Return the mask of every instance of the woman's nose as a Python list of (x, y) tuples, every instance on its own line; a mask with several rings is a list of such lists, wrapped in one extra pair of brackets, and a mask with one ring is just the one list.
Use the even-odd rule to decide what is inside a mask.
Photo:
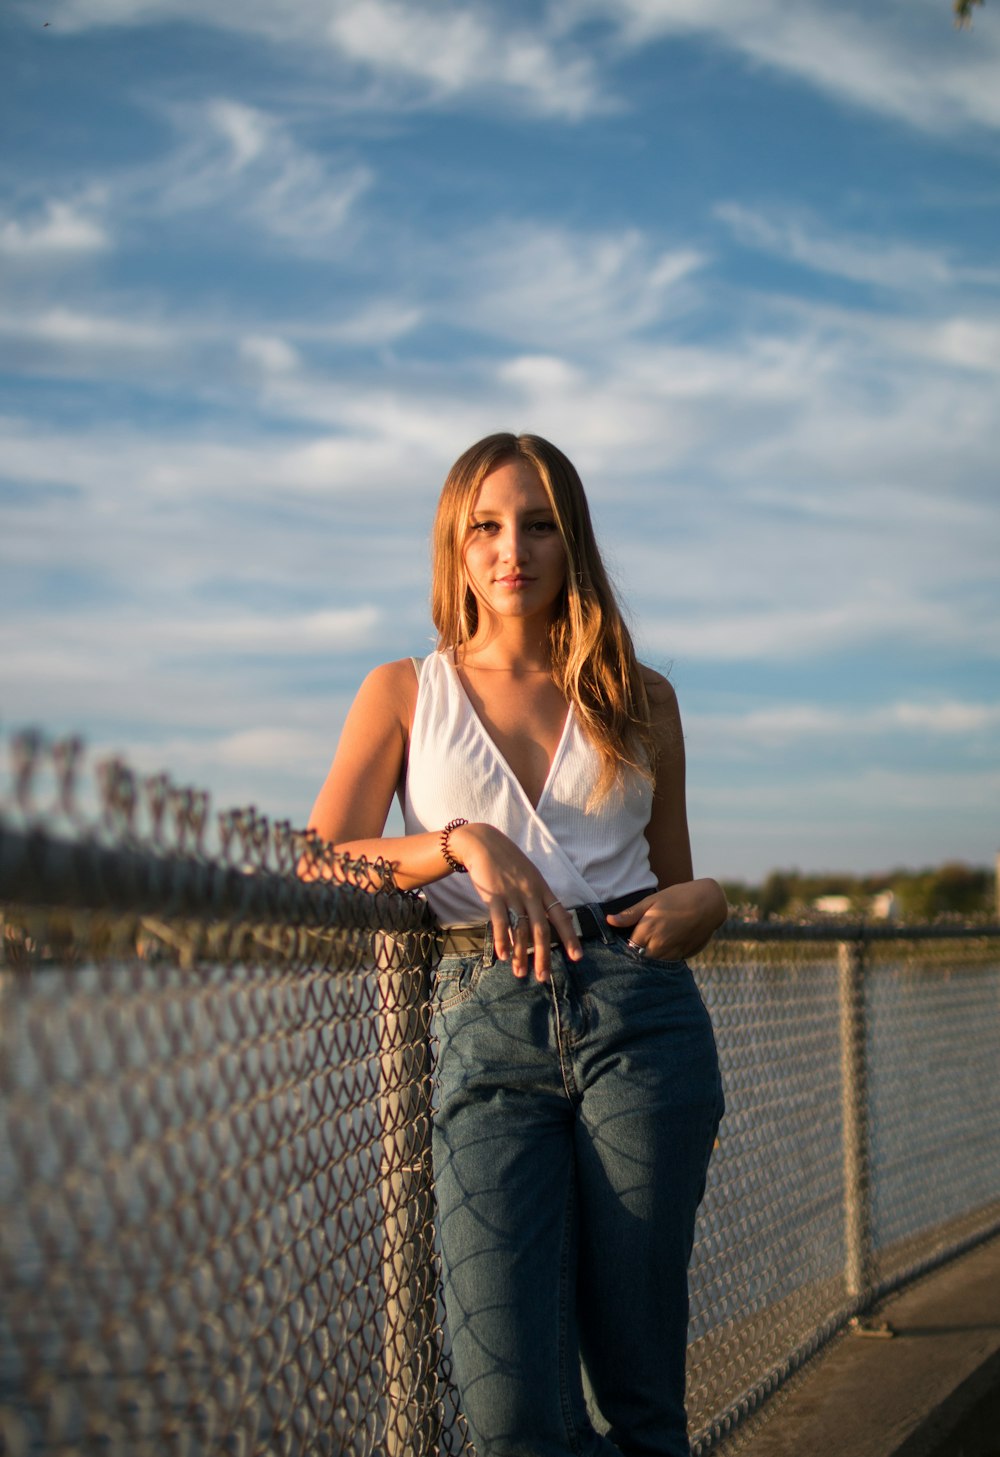
[(504, 560), (517, 561), (521, 560), (525, 557), (527, 539), (523, 533), (515, 527), (504, 533), (502, 544), (502, 549)]

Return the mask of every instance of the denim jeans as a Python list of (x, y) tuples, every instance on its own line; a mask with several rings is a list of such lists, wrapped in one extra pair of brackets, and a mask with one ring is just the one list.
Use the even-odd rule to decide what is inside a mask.
[(686, 963), (638, 959), (619, 934), (606, 926), (606, 940), (587, 941), (583, 960), (573, 964), (554, 947), (551, 984), (515, 980), (508, 962), (493, 960), (491, 942), (482, 956), (446, 957), (437, 973), (432, 1002), (437, 1058), (434, 1155), (447, 1317), (457, 1384), (479, 1457), (648, 1457), (687, 1457), (684, 1395), (688, 1305), (687, 1278), (695, 1216), (724, 1103), (711, 1022)]

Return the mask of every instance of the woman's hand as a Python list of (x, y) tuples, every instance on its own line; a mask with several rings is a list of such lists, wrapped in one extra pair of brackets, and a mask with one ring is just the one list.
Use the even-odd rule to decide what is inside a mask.
[(467, 869), (472, 886), (488, 907), (496, 954), (502, 959), (510, 959), (515, 977), (526, 978), (529, 968), (529, 953), (533, 948), (535, 976), (539, 982), (549, 981), (551, 964), (550, 947), (554, 928), (571, 960), (579, 960), (583, 953), (567, 909), (558, 901), (532, 861), (505, 834), (488, 824), (474, 823), (455, 828), (448, 840), (453, 854)]
[(713, 879), (700, 879), (675, 884), (646, 897), (627, 909), (607, 916), (609, 923), (627, 932), (629, 940), (655, 958), (669, 961), (682, 959), (701, 950), (726, 918), (728, 906), (720, 886)]

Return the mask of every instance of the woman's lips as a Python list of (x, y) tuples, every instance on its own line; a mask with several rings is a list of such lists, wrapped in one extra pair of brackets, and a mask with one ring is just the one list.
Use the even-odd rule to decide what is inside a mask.
[(518, 588), (525, 587), (531, 584), (534, 580), (533, 578), (519, 574), (515, 574), (497, 579), (498, 584), (512, 588)]

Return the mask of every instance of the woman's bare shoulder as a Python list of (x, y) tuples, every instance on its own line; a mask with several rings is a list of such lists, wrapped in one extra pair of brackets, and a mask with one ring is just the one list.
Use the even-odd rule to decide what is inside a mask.
[(358, 698), (363, 700), (367, 709), (381, 710), (398, 717), (404, 723), (411, 723), (417, 698), (418, 680), (413, 659), (408, 657), (379, 665), (371, 670), (362, 683)]
[[(418, 680), (414, 660), (411, 656), (378, 665), (370, 671), (365, 681), (380, 686), (395, 688), (406, 687), (412, 684), (415, 691)], [(419, 657), (416, 662), (420, 663)]]
[(663, 674), (643, 664), (639, 664), (639, 669), (651, 707), (676, 711), (677, 699), (673, 686)]

